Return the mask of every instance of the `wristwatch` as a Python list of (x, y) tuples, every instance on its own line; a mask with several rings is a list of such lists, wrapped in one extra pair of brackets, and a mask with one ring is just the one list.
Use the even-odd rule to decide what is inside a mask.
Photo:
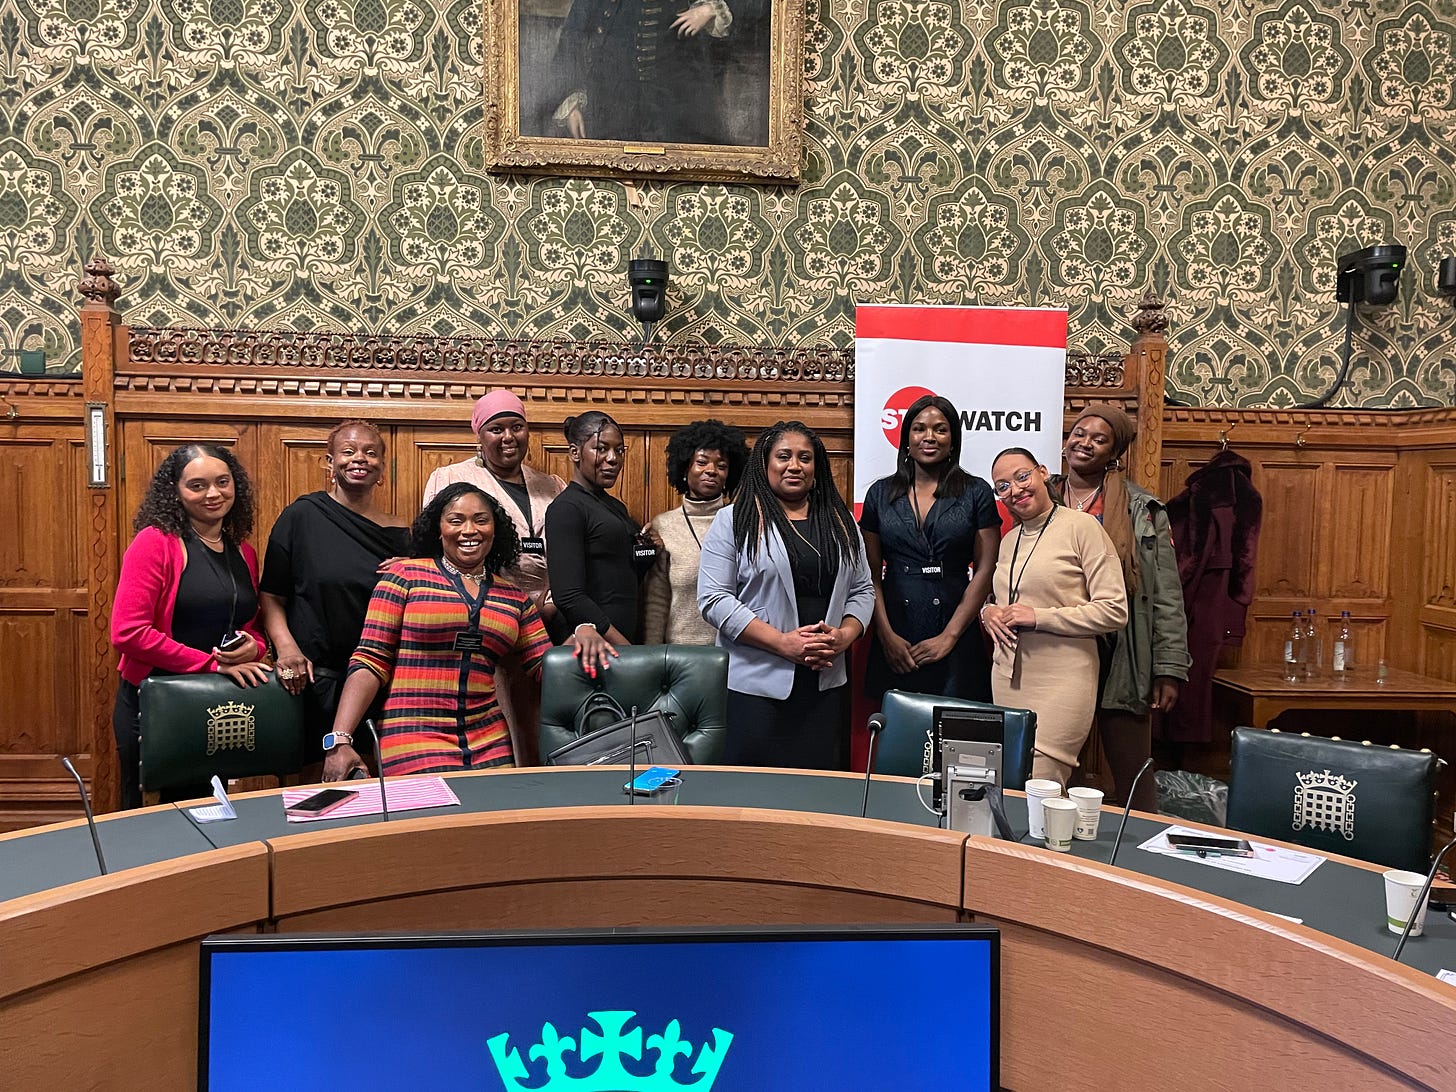
[(325, 753), (326, 753), (341, 745), (352, 745), (353, 741), (353, 737), (350, 733), (334, 732), (331, 731), (324, 736), (322, 742), (322, 746)]

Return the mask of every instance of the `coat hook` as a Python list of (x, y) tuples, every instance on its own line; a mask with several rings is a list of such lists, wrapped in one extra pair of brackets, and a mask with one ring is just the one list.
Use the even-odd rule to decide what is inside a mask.
[(1221, 451), (1227, 451), (1229, 444), (1229, 433), (1233, 431), (1236, 427), (1236, 423), (1229, 425), (1219, 433), (1218, 440)]
[(1296, 437), (1294, 443), (1296, 447), (1302, 449), (1307, 446), (1307, 442), (1305, 436), (1313, 427), (1313, 422), (1306, 424), (1304, 428)]

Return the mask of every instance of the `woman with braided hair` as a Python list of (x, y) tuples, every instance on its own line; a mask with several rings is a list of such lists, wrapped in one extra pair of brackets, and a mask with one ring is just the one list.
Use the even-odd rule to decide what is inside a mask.
[(830, 769), (844, 767), (847, 722), (845, 718), (846, 650), (863, 633), (873, 614), (874, 591), (862, 538), (851, 513), (835, 487), (823, 443), (808, 426), (794, 421), (777, 423), (758, 437), (734, 500), (716, 516), (702, 543), (697, 602), (705, 620), (718, 631), (717, 644), (729, 651), (728, 706), (729, 732), (725, 764)]

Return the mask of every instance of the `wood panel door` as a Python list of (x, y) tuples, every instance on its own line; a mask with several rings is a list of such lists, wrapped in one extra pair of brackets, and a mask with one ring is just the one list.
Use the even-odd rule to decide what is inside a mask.
[(83, 662), (90, 653), (86, 561), (88, 535), (85, 449), (79, 424), (30, 426), (11, 430), (0, 440), (0, 594), (0, 722), (0, 784), (5, 802), (0, 811), (0, 830), (63, 819), (75, 808), (74, 787), (55, 756), (74, 756), (83, 776), (89, 776), (91, 739), (83, 708)]

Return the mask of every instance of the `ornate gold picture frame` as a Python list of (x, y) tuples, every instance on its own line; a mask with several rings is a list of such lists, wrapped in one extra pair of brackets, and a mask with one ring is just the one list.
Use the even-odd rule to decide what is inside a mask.
[(484, 0), (483, 46), (487, 168), (501, 172), (793, 183), (799, 181), (802, 157), (804, 0)]

